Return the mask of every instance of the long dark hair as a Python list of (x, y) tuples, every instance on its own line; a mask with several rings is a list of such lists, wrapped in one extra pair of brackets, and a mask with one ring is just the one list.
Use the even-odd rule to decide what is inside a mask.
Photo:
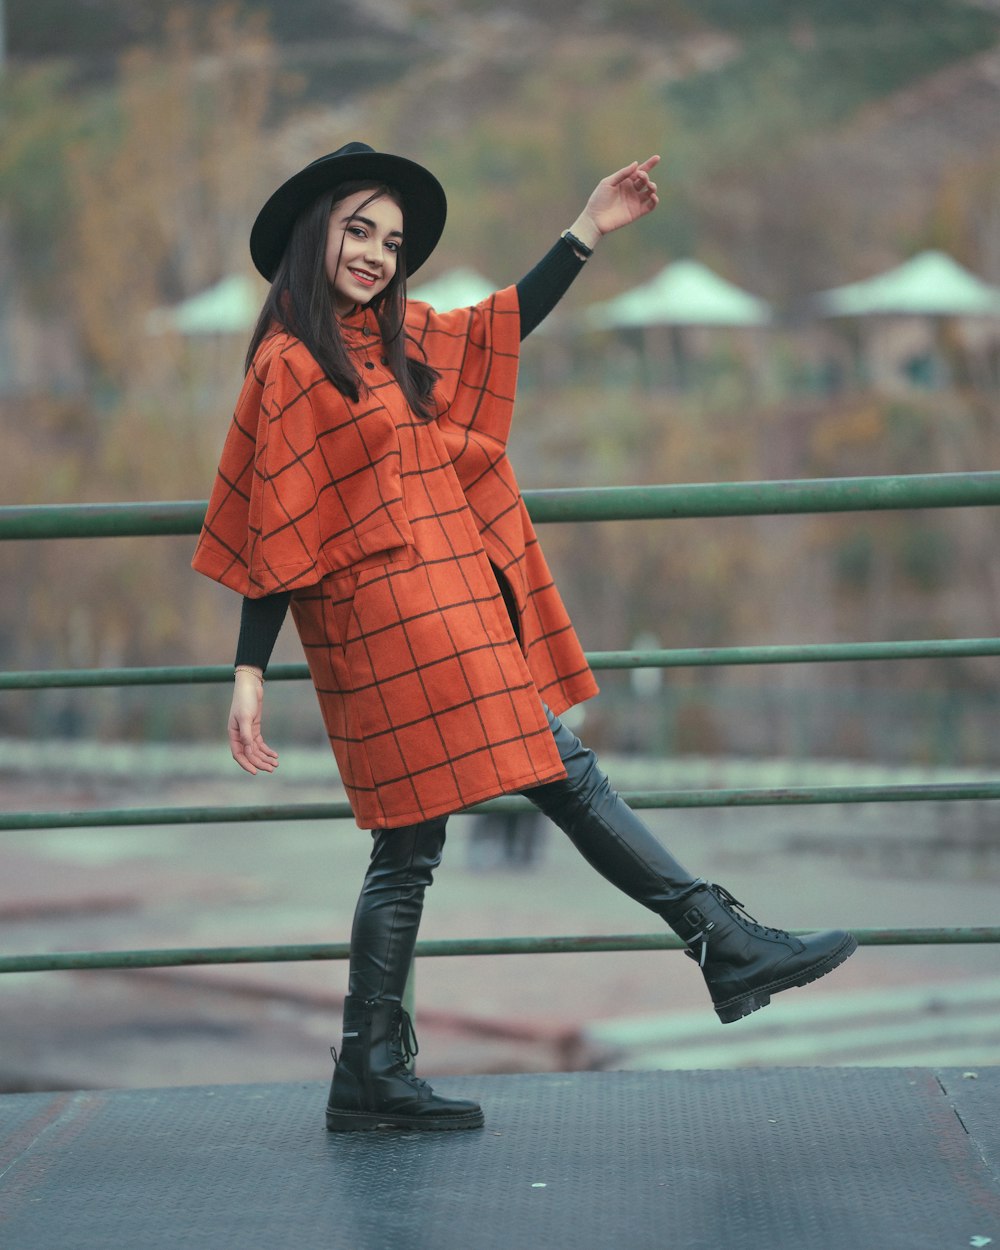
[[(403, 208), (399, 194), (389, 186), (364, 182), (347, 182), (320, 195), (296, 220), (286, 250), (279, 264), (250, 341), (244, 368), (248, 374), (260, 343), (279, 326), (303, 342), (337, 390), (357, 403), (363, 382), (340, 335), (331, 286), (326, 274), (325, 256), (329, 219), (336, 205), (355, 192), (370, 191), (370, 197), (358, 209), (384, 196)], [(433, 389), (440, 375), (424, 360), (407, 354), (407, 344), (413, 342), (405, 332), (406, 283), (405, 224), (404, 241), (398, 253), (396, 270), (389, 284), (370, 302), (380, 327), (387, 362), (411, 410), (424, 420), (434, 419)]]

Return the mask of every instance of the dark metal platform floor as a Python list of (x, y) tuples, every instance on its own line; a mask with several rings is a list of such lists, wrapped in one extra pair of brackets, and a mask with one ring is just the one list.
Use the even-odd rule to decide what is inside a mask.
[(440, 1134), (327, 1134), (322, 1121), (326, 1087), (312, 1084), (10, 1095), (0, 1099), (0, 1245), (5, 1250), (314, 1250), (530, 1250), (565, 1247), (580, 1250), (933, 1250), (1000, 1244), (1000, 1068), (980, 1069), (975, 1077), (953, 1070), (805, 1068), (729, 1071), (551, 1074), (439, 1079), (441, 1092), (473, 1094), (482, 1100), (488, 1119), (482, 1130)]

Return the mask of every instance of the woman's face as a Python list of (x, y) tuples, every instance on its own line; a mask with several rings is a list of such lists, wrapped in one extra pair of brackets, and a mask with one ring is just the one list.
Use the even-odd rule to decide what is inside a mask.
[(353, 193), (334, 205), (329, 221), (325, 257), (326, 274), (332, 288), (335, 308), (338, 314), (348, 313), (355, 305), (365, 305), (387, 287), (394, 276), (403, 239), (403, 218), (401, 208), (385, 195), (370, 201), (371, 190), (363, 190)]

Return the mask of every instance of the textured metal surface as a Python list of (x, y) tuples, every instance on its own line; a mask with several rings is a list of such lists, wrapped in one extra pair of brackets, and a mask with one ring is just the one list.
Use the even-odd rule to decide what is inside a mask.
[(327, 1134), (323, 1126), (324, 1087), (316, 1084), (22, 1095), (0, 1098), (0, 1244), (7, 1250), (100, 1250), (120, 1246), (159, 1250), (294, 1247), (298, 1250), (490, 1250), (494, 1247), (654, 1250), (792, 1250), (942, 1249), (1000, 1242), (1000, 1081), (996, 1070), (980, 1071), (975, 1081), (955, 1072), (821, 1068), (657, 1073), (590, 1073), (449, 1079), (435, 1083), (444, 1091), (479, 1095), (488, 1114), (485, 1130), (443, 1134)]
[[(949, 1071), (938, 1073), (942, 1088), (977, 1150), (996, 1181), (1000, 1184), (1000, 1067), (989, 1067), (967, 1072)], [(994, 1237), (994, 1242), (1000, 1247), (1000, 1238)]]

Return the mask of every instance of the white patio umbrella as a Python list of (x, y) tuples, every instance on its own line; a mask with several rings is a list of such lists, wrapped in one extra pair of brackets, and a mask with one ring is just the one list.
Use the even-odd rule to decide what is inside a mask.
[[(934, 329), (946, 318), (975, 319), (982, 325), (989, 318), (1000, 319), (1000, 288), (990, 285), (961, 265), (946, 253), (931, 249), (920, 253), (903, 263), (869, 279), (818, 293), (812, 299), (813, 307), (825, 318), (857, 318), (864, 329), (856, 350), (864, 353), (865, 370), (883, 384), (897, 384), (901, 375), (898, 366), (887, 367), (878, 346), (884, 333), (883, 327), (907, 318), (927, 320), (933, 347), (925, 357), (936, 385), (945, 385), (951, 377), (947, 355), (942, 350), (940, 335)], [(975, 367), (974, 357), (968, 358)]]
[(1000, 316), (1000, 288), (989, 285), (945, 253), (937, 250), (927, 250), (894, 268), (868, 279), (818, 293), (813, 298), (817, 307), (827, 316), (899, 315), (904, 316)]
[(260, 281), (241, 274), (234, 274), (226, 277), (207, 289), (173, 306), (152, 310), (147, 319), (147, 332), (154, 334), (172, 331), (191, 336), (246, 333), (255, 324), (263, 302), (264, 288)]
[(586, 319), (592, 327), (624, 329), (660, 325), (689, 326), (761, 326), (769, 324), (772, 318), (770, 306), (766, 302), (724, 279), (699, 261), (687, 259), (670, 263), (652, 279), (608, 301), (593, 305), (587, 310)]
[(497, 286), (471, 268), (458, 267), (408, 291), (408, 299), (428, 303), (438, 312), (444, 312), (477, 304), (497, 290)]

